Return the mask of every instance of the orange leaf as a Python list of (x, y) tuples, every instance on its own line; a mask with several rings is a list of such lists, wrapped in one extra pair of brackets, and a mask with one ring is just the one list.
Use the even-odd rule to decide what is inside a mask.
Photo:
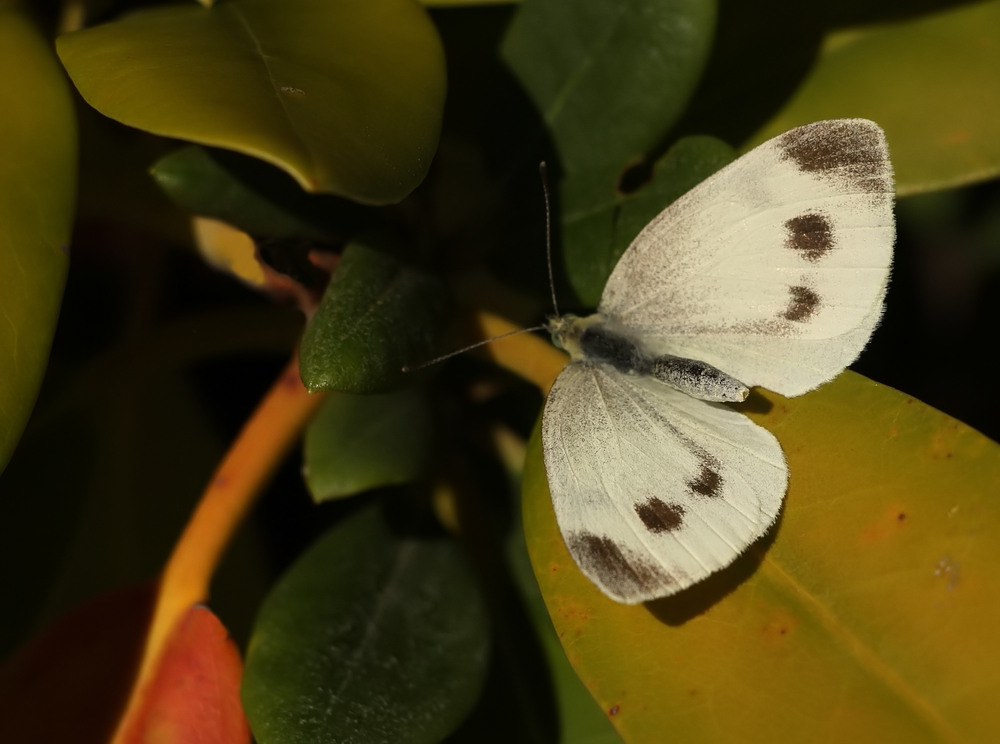
[(140, 694), (136, 714), (130, 718), (128, 728), (120, 734), (119, 741), (128, 744), (236, 744), (250, 741), (250, 731), (242, 710), (239, 694), (242, 666), (240, 655), (220, 621), (204, 606), (191, 607), (178, 624), (165, 647), (154, 675)]

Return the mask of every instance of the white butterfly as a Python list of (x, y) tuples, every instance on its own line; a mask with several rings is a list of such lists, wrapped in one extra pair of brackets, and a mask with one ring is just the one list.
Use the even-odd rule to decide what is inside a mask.
[(571, 355), (571, 363), (558, 375), (544, 406), (542, 437), (545, 466), (557, 519), (565, 542), (578, 566), (608, 597), (633, 604), (675, 594), (725, 567), (769, 529), (780, 511), (789, 473), (776, 437), (724, 403), (745, 400), (749, 387), (762, 386), (786, 396), (798, 396), (832, 379), (857, 358), (880, 319), (888, 281), (894, 235), (892, 171), (883, 131), (869, 120), (845, 119), (818, 122), (794, 129), (751, 150), (670, 205), (645, 228), (624, 253), (607, 282), (596, 314), (583, 318), (568, 315), (549, 319), (553, 341)]

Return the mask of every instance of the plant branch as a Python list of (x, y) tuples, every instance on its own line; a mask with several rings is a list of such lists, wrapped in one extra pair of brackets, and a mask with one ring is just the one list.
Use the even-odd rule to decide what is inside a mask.
[(321, 394), (310, 395), (301, 383), (297, 367), (297, 357), (293, 357), (243, 428), (214, 474), (174, 549), (160, 578), (156, 602), (137, 678), (125, 713), (120, 720), (116, 740), (128, 727), (129, 719), (136, 711), (144, 689), (154, 674), (172, 632), (180, 619), (194, 605), (207, 600), (211, 577), (224, 551), (243, 518), (299, 436), (303, 428), (325, 396)]

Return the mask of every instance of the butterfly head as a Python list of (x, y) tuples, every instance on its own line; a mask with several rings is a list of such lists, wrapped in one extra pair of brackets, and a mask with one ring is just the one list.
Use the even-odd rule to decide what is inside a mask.
[(554, 344), (559, 348), (567, 352), (574, 361), (582, 360), (587, 356), (580, 341), (587, 329), (602, 320), (597, 314), (586, 317), (582, 317), (571, 314), (566, 314), (548, 317), (545, 328), (550, 332)]
[(579, 350), (579, 339), (583, 330), (580, 326), (580, 319), (577, 315), (567, 314), (548, 317), (546, 321), (546, 328), (549, 332), (556, 347), (574, 356), (574, 352)]

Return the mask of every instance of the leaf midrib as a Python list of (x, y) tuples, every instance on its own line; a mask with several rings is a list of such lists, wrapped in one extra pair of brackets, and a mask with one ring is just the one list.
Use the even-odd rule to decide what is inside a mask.
[(874, 679), (879, 681), (920, 720), (941, 739), (946, 741), (961, 742), (965, 740), (933, 705), (888, 664), (871, 646), (855, 633), (826, 605), (820, 602), (816, 595), (801, 583), (774, 558), (767, 555), (762, 563), (767, 566), (770, 578), (784, 584), (800, 601), (805, 609), (831, 636), (840, 640), (842, 648)]
[(238, 27), (242, 29), (250, 43), (270, 85), (271, 89), (289, 127), (290, 133), (300, 145), (310, 160), (316, 162), (318, 157), (310, 143), (302, 134), (288, 108), (285, 99), (280, 92), (280, 86), (277, 82), (259, 38), (254, 31), (252, 24), (243, 11), (239, 7), (237, 3), (229, 3), (222, 7), (228, 10), (237, 23)]
[(389, 595), (395, 595), (395, 587), (409, 563), (416, 546), (412, 541), (400, 545), (388, 574), (388, 578), (381, 586), (377, 601), (372, 609), (363, 636), (352, 652), (345, 660), (344, 666), (345, 672), (338, 687), (331, 695), (331, 703), (327, 712), (332, 710), (333, 703), (340, 698), (346, 687), (353, 681), (355, 672), (359, 667), (358, 661), (366, 655), (378, 631), (381, 627), (379, 620), (390, 604)]
[(606, 25), (606, 32), (595, 40), (588, 48), (586, 56), (581, 57), (574, 73), (566, 79), (565, 83), (553, 98), (552, 104), (545, 113), (545, 119), (548, 124), (554, 125), (566, 103), (580, 82), (590, 69), (594, 66), (604, 50), (608, 47), (620, 24), (622, 18), (628, 10), (626, 3), (618, 5), (614, 19)]

